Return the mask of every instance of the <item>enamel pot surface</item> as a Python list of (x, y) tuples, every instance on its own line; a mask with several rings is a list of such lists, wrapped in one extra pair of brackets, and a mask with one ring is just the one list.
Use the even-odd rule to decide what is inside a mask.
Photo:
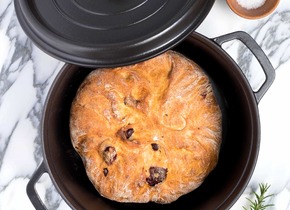
[[(258, 107), (258, 103), (273, 81), (275, 76), (274, 70), (268, 59), (255, 41), (247, 34), (243, 32), (237, 32), (213, 39), (209, 39), (197, 33), (193, 33), (173, 49), (183, 54), (201, 66), (211, 80), (219, 103), (223, 113), (223, 141), (217, 166), (210, 174), (199, 188), (170, 204), (163, 205), (152, 203), (142, 204), (120, 203), (111, 201), (100, 196), (88, 179), (81, 161), (77, 154), (75, 153), (70, 140), (69, 125), (70, 106), (80, 84), (93, 69), (68, 64), (63, 67), (52, 86), (46, 102), (42, 123), (42, 142), (44, 158), (43, 162), (34, 174), (27, 187), (27, 193), (36, 209), (45, 209), (44, 205), (40, 200), (35, 189), (36, 182), (44, 173), (48, 173), (60, 194), (72, 209), (96, 209), (100, 210), (135, 209), (143, 210), (148, 209), (175, 209), (190, 210), (229, 209), (236, 201), (243, 192), (249, 181), (254, 170), (258, 155), (260, 140), (260, 125)], [(238, 65), (232, 59), (221, 47), (223, 43), (234, 39), (239, 39), (250, 49), (259, 61), (266, 76), (266, 80), (257, 92), (253, 91)]]

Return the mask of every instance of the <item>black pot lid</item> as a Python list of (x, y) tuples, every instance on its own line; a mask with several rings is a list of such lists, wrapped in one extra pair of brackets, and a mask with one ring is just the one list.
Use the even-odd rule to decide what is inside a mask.
[(154, 56), (171, 48), (182, 40), (198, 27), (210, 10), (215, 0), (14, 0), (15, 8), (18, 19), (23, 29), (29, 38), (40, 48), (47, 53), (63, 61), (79, 65), (93, 67), (105, 67), (131, 64)]

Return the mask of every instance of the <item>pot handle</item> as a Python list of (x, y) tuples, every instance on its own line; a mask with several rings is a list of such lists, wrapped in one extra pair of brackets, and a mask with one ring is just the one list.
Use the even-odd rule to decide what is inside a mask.
[(34, 205), (35, 209), (40, 210), (47, 210), (47, 209), (44, 204), (41, 200), (39, 196), (36, 191), (35, 186), (40, 177), (45, 173), (47, 173), (47, 171), (44, 163), (43, 161), (35, 172), (30, 180), (27, 185), (26, 190), (28, 196), (32, 204)]
[(273, 67), (268, 58), (264, 52), (254, 39), (248, 34), (245, 32), (241, 31), (237, 31), (232, 33), (220, 36), (213, 39), (214, 42), (221, 46), (223, 43), (237, 39), (239, 40), (251, 51), (258, 61), (262, 68), (266, 77), (265, 81), (257, 91), (253, 91), (255, 95), (257, 102), (259, 102), (273, 82), (275, 78), (275, 71)]

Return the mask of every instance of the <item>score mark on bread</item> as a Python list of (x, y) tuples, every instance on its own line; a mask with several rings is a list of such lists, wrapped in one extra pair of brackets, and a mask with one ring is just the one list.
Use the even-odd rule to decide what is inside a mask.
[(81, 85), (72, 104), (70, 122), (70, 128), (72, 144), (82, 158), (88, 176), (98, 192), (104, 197), (121, 202), (136, 202), (140, 203), (152, 201), (159, 203), (171, 203), (183, 195), (192, 191), (202, 184), (204, 180), (217, 164), (221, 140), (221, 112), (214, 95), (209, 79), (203, 71), (197, 64), (174, 51), (169, 51), (152, 59), (129, 66), (105, 69), (97, 69), (91, 72)]

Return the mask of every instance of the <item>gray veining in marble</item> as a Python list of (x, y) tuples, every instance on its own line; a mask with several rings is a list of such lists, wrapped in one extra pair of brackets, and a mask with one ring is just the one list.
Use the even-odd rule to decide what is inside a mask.
[[(54, 79), (61, 68), (63, 63), (47, 55), (41, 51), (30, 41), (22, 30), (16, 18), (12, 0), (0, 0), (0, 155), (0, 209), (34, 209), (27, 196), (25, 190), (28, 181), (42, 160), (42, 151), (40, 130), (42, 113), (47, 94)], [(254, 38), (268, 56), (276, 71), (277, 77), (273, 85), (261, 101), (259, 105), (262, 131), (261, 140), (261, 148), (257, 166), (249, 185), (237, 203), (232, 209), (241, 209), (250, 193), (257, 190), (258, 183), (265, 181), (272, 185), (271, 190), (275, 195), (269, 202), (275, 203), (275, 210), (290, 210), (290, 167), (284, 163), (289, 159), (290, 135), (288, 135), (290, 114), (290, 97), (288, 92), (290, 75), (290, 39), (290, 3), (285, 0), (281, 0), (280, 7), (269, 17), (255, 21), (249, 21), (236, 17), (227, 7), (225, 1), (217, 0), (212, 12), (198, 31), (209, 37), (215, 37), (219, 35), (238, 30), (246, 31)], [(225, 49), (237, 62), (247, 77), (254, 90), (264, 81), (263, 73), (259, 70), (259, 65), (244, 46), (236, 42), (226, 44)], [(48, 175), (43, 175), (36, 187), (40, 195), (44, 200), (49, 209), (70, 209), (58, 194)], [(225, 24), (218, 26), (221, 21), (229, 21)], [(219, 17), (219, 19), (211, 16), (211, 14)]]

